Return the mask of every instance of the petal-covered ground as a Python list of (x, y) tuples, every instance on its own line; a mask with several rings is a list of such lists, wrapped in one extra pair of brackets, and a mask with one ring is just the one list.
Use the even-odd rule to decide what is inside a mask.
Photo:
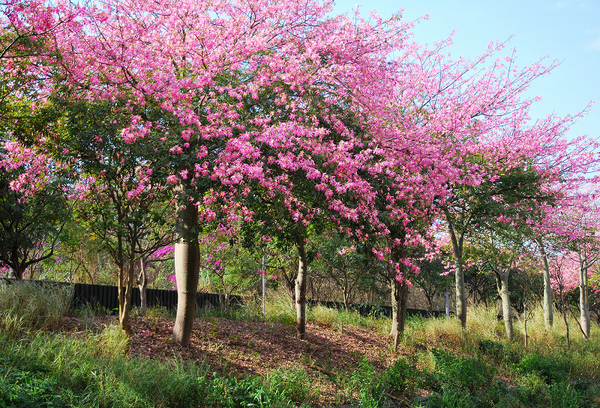
[[(348, 326), (333, 328), (310, 324), (307, 325), (307, 338), (303, 340), (297, 338), (295, 328), (281, 323), (236, 321), (220, 317), (195, 318), (190, 347), (184, 347), (171, 343), (173, 319), (161, 317), (134, 317), (132, 321), (133, 335), (130, 342), (129, 354), (159, 360), (176, 360), (209, 366), (214, 373), (230, 376), (264, 376), (276, 369), (283, 367), (299, 367), (310, 375), (320, 390), (320, 402), (324, 405), (344, 403), (345, 397), (338, 381), (342, 377), (346, 378), (366, 359), (377, 368), (387, 368), (398, 356), (392, 349), (390, 337), (373, 329)], [(78, 318), (63, 318), (63, 330), (71, 331), (80, 330), (90, 323)], [(100, 327), (117, 323), (116, 317), (96, 317), (93, 324)]]

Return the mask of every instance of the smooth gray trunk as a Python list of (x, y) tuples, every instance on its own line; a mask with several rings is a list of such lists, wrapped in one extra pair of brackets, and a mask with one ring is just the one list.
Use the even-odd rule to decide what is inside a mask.
[(455, 271), (456, 293), (456, 313), (462, 327), (466, 329), (467, 319), (467, 304), (465, 284), (463, 267), (462, 262), (462, 256), (461, 259), (456, 258), (455, 263)]
[(185, 346), (189, 345), (191, 337), (193, 323), (195, 315), (197, 289), (199, 278), (199, 257), (198, 234), (198, 210), (196, 206), (186, 201), (177, 208), (177, 239), (174, 253), (178, 298), (177, 312), (173, 332), (173, 342)]
[(579, 288), (580, 296), (579, 300), (580, 312), (580, 326), (585, 338), (589, 340), (591, 327), (588, 296), (588, 278), (586, 260), (582, 253), (578, 251), (579, 263)]
[(510, 341), (514, 338), (514, 334), (512, 318), (512, 310), (510, 300), (510, 295), (508, 287), (509, 273), (508, 271), (504, 272), (496, 272), (498, 291), (501, 298), (502, 306), (503, 320), (504, 320), (507, 337)]
[(307, 269), (307, 260), (304, 242), (300, 242), (297, 244), (299, 259), (299, 263), (297, 276), (295, 282), (295, 302), (297, 317), (297, 326), (296, 324), (297, 336), (301, 339), (306, 339), (306, 291)]
[(543, 270), (544, 293), (543, 300), (543, 307), (545, 326), (546, 331), (551, 331), (553, 326), (553, 305), (552, 290), (550, 278), (550, 270), (548, 261), (544, 246), (541, 240), (537, 240), (540, 251), (542, 260)]
[(461, 324), (462, 328), (466, 328), (467, 320), (467, 302), (465, 284), (463, 265), (463, 255), (464, 235), (459, 235), (458, 238), (451, 222), (449, 213), (446, 213), (446, 217), (448, 222), (448, 230), (450, 234), (452, 243), (455, 262), (455, 273), (456, 315)]

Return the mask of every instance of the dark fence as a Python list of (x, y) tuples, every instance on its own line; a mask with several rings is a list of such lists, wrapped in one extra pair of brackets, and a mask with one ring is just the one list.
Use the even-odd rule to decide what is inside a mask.
[[(391, 318), (392, 314), (392, 307), (390, 306), (375, 304), (349, 304), (349, 309), (357, 312), (363, 316), (383, 316)], [(418, 309), (413, 309), (407, 308), (407, 316), (436, 317), (445, 316), (445, 312), (437, 311), (430, 311)], [(340, 302), (313, 300), (307, 300), (308, 305), (322, 305), (329, 308), (341, 310), (345, 308), (344, 303)]]
[[(57, 285), (74, 285), (72, 308), (91, 307), (96, 308), (100, 307), (106, 309), (111, 313), (116, 313), (118, 309), (118, 286), (82, 284), (72, 284), (61, 282), (26, 280), (27, 282)], [(147, 307), (164, 307), (168, 309), (177, 309), (177, 291), (171, 290), (147, 289)], [(350, 304), (349, 309), (357, 312), (364, 316), (382, 316), (391, 317), (392, 313), (391, 306), (372, 304)], [(202, 293), (196, 293), (196, 303), (198, 308), (220, 307), (225, 304), (225, 296), (220, 294)], [(407, 309), (407, 316), (435, 317), (444, 316), (445, 312), (414, 309)], [(319, 305), (334, 309), (345, 309), (344, 303), (339, 302), (312, 300), (308, 299), (307, 304), (312, 306)], [(132, 307), (139, 307), (141, 303), (139, 288), (134, 287), (132, 294)], [(243, 303), (242, 296), (230, 295), (229, 305), (239, 305)], [(8, 284), (16, 281), (13, 279), (4, 278), (1, 280)]]
[[(72, 304), (72, 309), (84, 307), (103, 308), (114, 314), (118, 311), (118, 286), (82, 284), (72, 284), (61, 282), (27, 280), (26, 282), (64, 286), (65, 285), (72, 285), (74, 289)], [(176, 309), (177, 305), (177, 292), (173, 290), (146, 289), (147, 307), (164, 307), (168, 309)], [(225, 300), (224, 295), (205, 293), (197, 293), (196, 299), (197, 307), (207, 308), (210, 307), (219, 307), (224, 304)], [(132, 307), (139, 307), (141, 304), (140, 289), (134, 286), (132, 293)], [(243, 299), (235, 294), (229, 297), (229, 304), (241, 304)], [(15, 283), (15, 279), (2, 279), (7, 284)]]
[[(73, 309), (87, 305), (93, 306), (99, 305), (111, 311), (118, 311), (118, 286), (112, 286), (100, 285), (74, 284)], [(146, 289), (147, 307), (164, 307), (168, 309), (176, 309), (177, 305), (177, 292), (173, 290)], [(215, 307), (219, 307), (223, 305), (225, 300), (223, 295), (199, 292), (196, 296), (196, 303), (198, 308)], [(134, 287), (132, 293), (132, 307), (138, 307), (141, 305), (140, 288)], [(240, 296), (232, 295), (229, 300), (229, 304), (242, 304), (242, 299)]]

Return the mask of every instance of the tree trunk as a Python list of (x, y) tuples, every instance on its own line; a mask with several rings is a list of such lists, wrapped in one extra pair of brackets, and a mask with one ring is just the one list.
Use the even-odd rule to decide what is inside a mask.
[(503, 319), (504, 320), (507, 337), (510, 340), (512, 340), (514, 336), (513, 324), (512, 319), (512, 310), (510, 300), (510, 295), (508, 287), (509, 274), (508, 270), (504, 272), (496, 272), (496, 276), (499, 295), (500, 295), (502, 303), (502, 307)]
[(541, 240), (537, 240), (540, 251), (542, 260), (543, 268), (544, 292), (543, 303), (543, 307), (545, 326), (546, 331), (551, 331), (553, 324), (553, 307), (552, 290), (550, 278), (550, 272), (549, 265), (545, 249)]
[(455, 271), (456, 293), (456, 313), (459, 320), (461, 324), (462, 328), (466, 328), (467, 320), (467, 304), (465, 284), (462, 256), (459, 258), (455, 258)]
[(306, 289), (307, 267), (307, 260), (304, 242), (301, 241), (297, 243), (299, 258), (299, 262), (298, 273), (295, 282), (295, 296), (297, 319), (297, 326), (296, 324), (297, 336), (301, 339), (306, 339)]
[(20, 265), (17, 265), (16, 267), (12, 269), (13, 271), (14, 278), (17, 280), (23, 280), (23, 276), (26, 270), (25, 268), (21, 268)]
[(147, 281), (148, 281), (145, 267), (146, 265), (145, 259), (143, 256), (140, 260), (140, 272), (138, 278), (138, 286), (140, 293), (140, 316), (146, 316), (147, 308)]
[(133, 333), (131, 328), (129, 316), (131, 308), (131, 302), (133, 287), (133, 278), (134, 274), (132, 261), (131, 261), (126, 263), (128, 265), (120, 264), (119, 269), (118, 296), (119, 304), (119, 319), (120, 327), (127, 336), (131, 336)]
[[(122, 236), (120, 232), (117, 236), (117, 251), (115, 255), (115, 259), (118, 269), (118, 288), (119, 320), (120, 326), (123, 332), (128, 336), (132, 336), (132, 331), (129, 319), (129, 314), (131, 307), (131, 299), (133, 284), (133, 253), (130, 253), (127, 261), (125, 258)], [(118, 213), (118, 219), (121, 224), (122, 222), (122, 217), (120, 213)]]
[(343, 289), (343, 301), (345, 310), (347, 311), (349, 310), (349, 306), (350, 290), (347, 286), (344, 286)]
[(449, 318), (450, 316), (450, 294), (448, 289), (446, 289), (445, 294), (445, 308), (446, 318)]
[(579, 262), (579, 271), (580, 307), (580, 324), (585, 338), (589, 340), (590, 334), (590, 317), (588, 295), (588, 278), (586, 260), (584, 255), (580, 252), (578, 252)]
[(392, 326), (390, 334), (393, 336), (395, 350), (397, 351), (399, 345), (400, 339), (404, 332), (405, 328), (406, 314), (406, 310), (408, 295), (408, 286), (405, 280), (401, 282), (394, 277), (390, 282), (391, 290), (392, 320)]
[(461, 324), (462, 328), (466, 328), (467, 320), (467, 302), (465, 284), (463, 265), (463, 256), (464, 234), (457, 237), (453, 225), (450, 221), (450, 216), (448, 212), (446, 212), (446, 216), (448, 223), (448, 228), (451, 238), (455, 262), (455, 272), (456, 314)]
[(198, 233), (198, 211), (197, 207), (185, 199), (177, 208), (177, 224), (176, 229), (177, 239), (174, 252), (176, 279), (177, 283), (178, 301), (176, 318), (173, 330), (173, 343), (189, 346), (195, 314), (197, 289), (199, 278), (199, 256)]
[(570, 328), (567, 317), (566, 309), (566, 305), (564, 299), (563, 290), (561, 287), (560, 292), (560, 297), (562, 310), (563, 318), (565, 325), (566, 330), (567, 348), (570, 348)]

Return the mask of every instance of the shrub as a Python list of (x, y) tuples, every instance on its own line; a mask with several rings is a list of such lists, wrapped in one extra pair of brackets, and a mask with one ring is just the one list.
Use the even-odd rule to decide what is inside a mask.
[[(40, 378), (32, 373), (18, 369), (5, 367), (4, 364), (0, 364), (0, 406), (5, 407), (23, 408), (36, 407), (55, 407), (71, 406), (75, 400), (74, 394), (69, 390), (63, 390), (57, 389), (57, 380), (53, 377), (46, 377)], [(9, 359), (3, 359), (3, 363), (9, 361)]]
[(547, 384), (563, 381), (568, 378), (570, 369), (568, 364), (557, 356), (550, 357), (535, 353), (525, 356), (519, 363), (515, 364), (518, 371), (523, 374), (529, 374), (534, 373), (544, 380)]
[(446, 386), (442, 386), (441, 393), (435, 393), (430, 396), (427, 401), (426, 407), (439, 408), (476, 408), (477, 406), (474, 402), (470, 394), (464, 392), (464, 390)]
[(313, 381), (304, 370), (298, 367), (292, 368), (280, 368), (268, 374), (265, 380), (265, 389), (274, 397), (283, 401), (288, 401), (301, 404), (309, 402), (312, 398), (314, 393), (312, 385)]
[(493, 377), (494, 370), (483, 362), (475, 359), (464, 357), (460, 358), (452, 355), (441, 349), (432, 349), (431, 353), (434, 359), (439, 382), (447, 386), (463, 388), (473, 390), (488, 385)]

